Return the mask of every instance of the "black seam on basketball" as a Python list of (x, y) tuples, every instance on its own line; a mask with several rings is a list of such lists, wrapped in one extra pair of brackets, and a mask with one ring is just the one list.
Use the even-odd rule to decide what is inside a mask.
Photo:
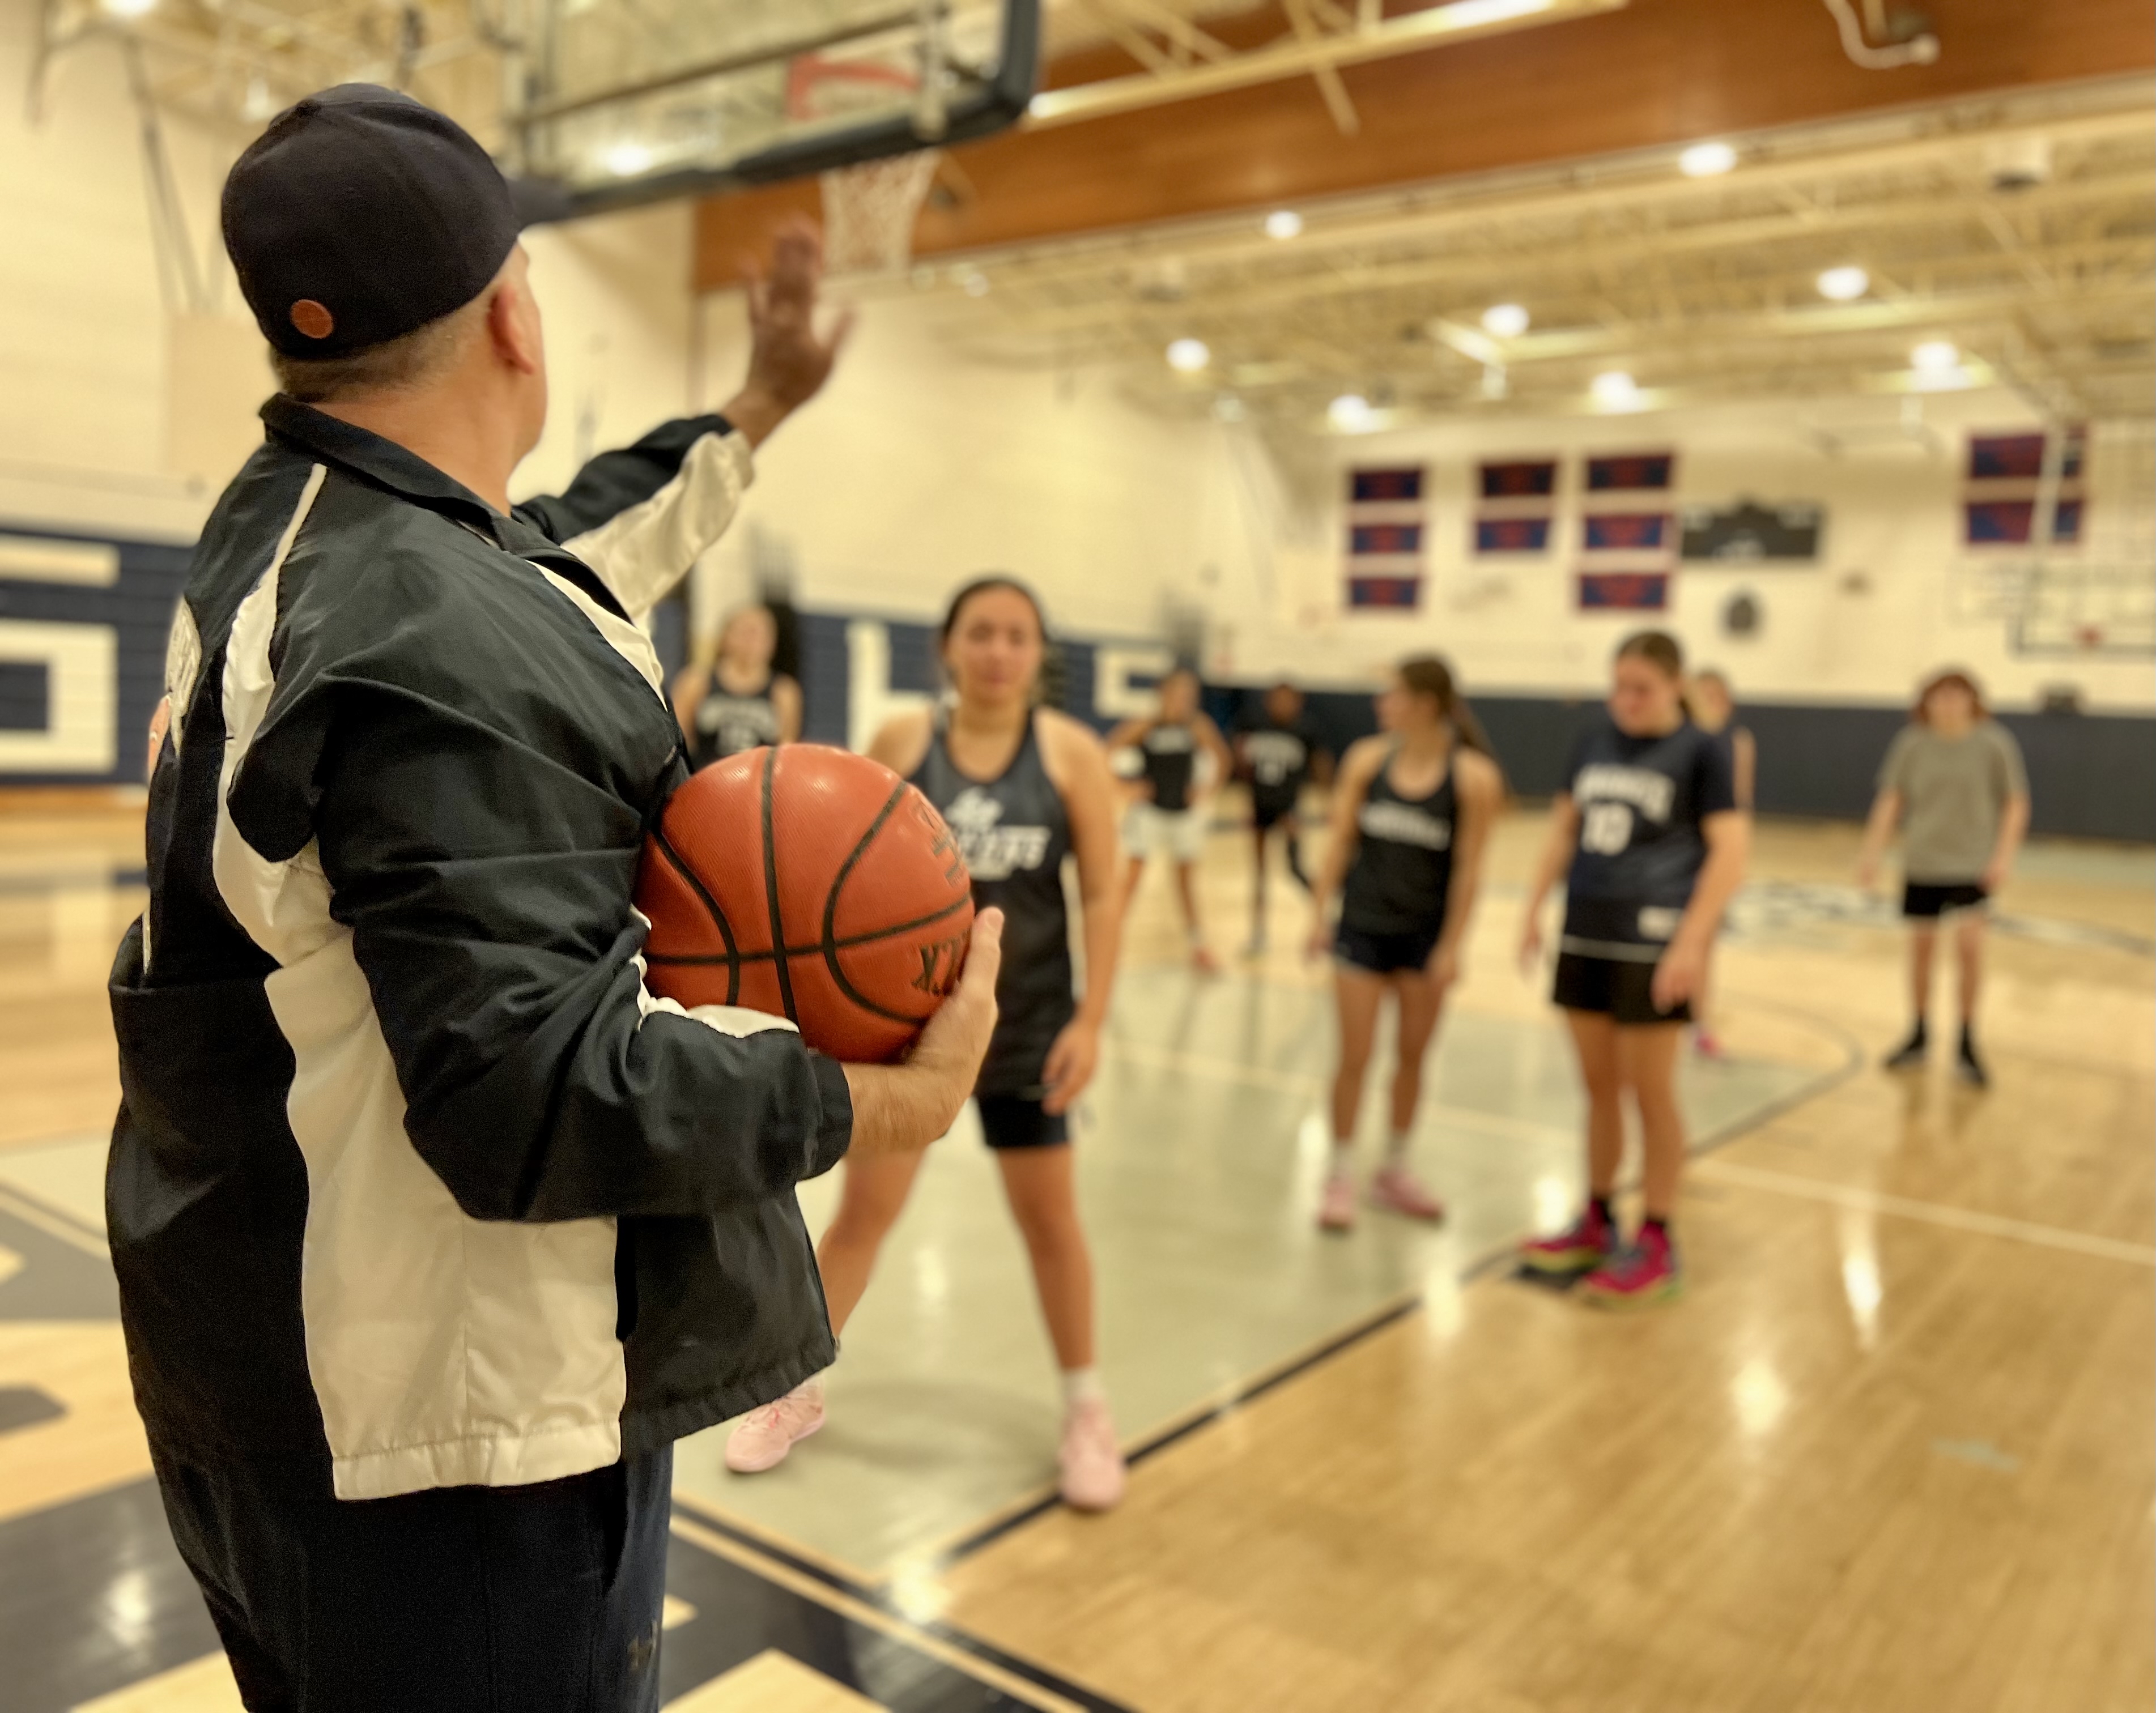
[(708, 955), (668, 955), (650, 953), (647, 946), (645, 962), (667, 964), (725, 962), (728, 967), (728, 985), (725, 1003), (731, 1006), (738, 1003), (742, 957), (725, 912), (701, 881), (667, 840), (662, 825), (654, 830), (654, 838), (662, 855), (701, 900), (719, 931), (726, 950), (722, 957)]
[[(853, 949), (901, 935), (948, 918), (970, 904), (971, 898), (965, 895), (933, 914), (870, 932), (847, 936), (831, 942), (839, 950)], [(663, 954), (646, 952), (646, 962), (675, 965), (696, 965), (723, 962), (726, 958), (721, 954)], [(821, 943), (786, 947), (784, 957), (792, 959), (819, 954)], [(740, 962), (750, 963), (770, 960), (778, 954), (767, 951), (737, 953)]]
[(843, 863), (828, 893), (824, 916), (821, 951), (829, 972), (842, 992), (856, 1005), (873, 1013), (895, 1022), (917, 1024), (924, 1019), (886, 1008), (861, 993), (846, 977), (838, 956), (839, 947), (834, 933), (837, 900), (851, 871), (911, 787), (906, 782), (901, 781)]
[[(761, 789), (762, 845), (766, 871), (767, 908), (773, 946), (776, 949), (786, 946), (776, 867), (773, 798), (775, 769), (778, 750), (768, 747), (765, 751)], [(798, 1027), (799, 1020), (790, 977), (789, 958), (774, 957), (774, 968), (784, 1013)]]

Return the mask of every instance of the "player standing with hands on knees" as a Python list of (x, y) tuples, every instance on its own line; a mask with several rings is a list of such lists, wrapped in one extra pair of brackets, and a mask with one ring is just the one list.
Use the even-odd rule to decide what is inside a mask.
[[(1110, 751), (1132, 751), (1140, 764), (1137, 781), (1141, 795), (1126, 811), (1122, 838), (1129, 859), (1123, 901), (1126, 910), (1134, 897), (1149, 857), (1163, 854), (1172, 860), (1194, 966), (1202, 974), (1218, 974), (1221, 967), (1205, 941), (1196, 890), (1196, 866), (1203, 853), (1206, 829), (1204, 802), (1210, 787), (1227, 779), (1234, 757), (1215, 723), (1199, 709), (1200, 682), (1196, 671), (1186, 666), (1173, 669), (1159, 685), (1159, 711), (1151, 718), (1127, 721), (1111, 732), (1106, 742)], [(1210, 782), (1200, 777), (1201, 762), (1210, 767)]]
[(1910, 1037), (1885, 1062), (1892, 1069), (1921, 1066), (1928, 1054), (1928, 1012), (1938, 924), (1948, 914), (1955, 916), (1960, 1025), (1956, 1070), (1964, 1081), (1981, 1088), (1989, 1080), (1976, 1048), (1974, 1032), (1986, 906), (2009, 875), (2029, 822), (2030, 790), (2020, 751), (2010, 732), (1988, 714), (1975, 682), (1965, 673), (1949, 669), (1927, 683), (1910, 719), (1887, 751), (1859, 860), (1859, 881), (1868, 890), (1876, 885), (1882, 854), (1897, 825), (1904, 833), (1904, 915), (1911, 927), (1911, 981), (1914, 1022)]
[[(1444, 1207), (1410, 1169), (1408, 1159), (1424, 1059), (1446, 995), (1459, 977), (1460, 949), (1478, 891), (1484, 849), (1504, 794), (1502, 777), (1480, 726), (1442, 659), (1426, 655), (1404, 661), (1377, 702), (1381, 733), (1350, 746), (1335, 782), (1329, 842), (1312, 890), (1312, 956), (1333, 952), (1341, 1055), (1330, 1095), (1333, 1150), (1319, 1218), (1324, 1229), (1346, 1231), (1355, 1219), (1354, 1143), (1363, 1089), (1383, 999), (1389, 992), (1397, 1006), (1398, 1038), (1385, 1161), (1370, 1185), (1373, 1202), (1414, 1218), (1441, 1219)], [(1337, 926), (1327, 916), (1335, 891), (1342, 893)]]
[[(1570, 1228), (1523, 1247), (1522, 1265), (1551, 1279), (1578, 1280), (1584, 1300), (1604, 1306), (1641, 1305), (1676, 1295), (1682, 1282), (1671, 1231), (1686, 1151), (1685, 1126), (1674, 1084), (1677, 1049), (1725, 910), (1743, 880), (1749, 846), (1749, 818), (1738, 807), (1729, 747), (1701, 731), (1684, 711), (1682, 654), (1673, 637), (1650, 630), (1627, 638), (1616, 654), (1607, 710), (1580, 736), (1553, 805), (1551, 833), (1527, 896), (1521, 951), (1522, 967), (1532, 969), (1543, 947), (1542, 905), (1560, 874), (1566, 877), (1566, 906), (1553, 993), (1571, 1031), (1587, 1092), (1588, 1207)], [(1612, 1205), (1623, 1161), (1626, 1094), (1639, 1112), (1643, 1144), (1644, 1217), (1634, 1242), (1623, 1244)]]
[(961, 1110), (993, 1029), (999, 918), (979, 918), (965, 976), (904, 1065), (844, 1066), (811, 1052), (784, 1020), (716, 1006), (686, 1013), (645, 989), (633, 890), (645, 830), (686, 772), (657, 656), (638, 621), (730, 521), (760, 444), (823, 386), (838, 343), (814, 325), (820, 246), (811, 227), (782, 231), (770, 283), (752, 296), (749, 376), (722, 413), (669, 423), (586, 466), (562, 495), (511, 505), (509, 484), (547, 419), (546, 352), (508, 187), (482, 148), (450, 121), (396, 91), (347, 84), (289, 108), (239, 158), (222, 197), (225, 243), (280, 377), (262, 444), (218, 501), (197, 546), (167, 654), (170, 715), (151, 786), (147, 911), (122, 943), (110, 989), (125, 1099), (113, 1131), (105, 1197), (131, 1375), (167, 1517), (251, 1710), (326, 1713), (649, 1713), (656, 1710), (673, 1440), (772, 1398), (829, 1362), (834, 1349), (794, 1187), (840, 1159), (917, 1152)]
[[(968, 864), (978, 905), (998, 907), (1006, 916), (997, 1028), (974, 1092), (983, 1130), (1028, 1249), (1045, 1320), (1061, 1372), (1065, 1414), (1059, 1457), (1063, 1497), (1077, 1509), (1106, 1510), (1122, 1497), (1125, 1469), (1096, 1363), (1092, 1265), (1076, 1203), (1069, 1114), (1096, 1070), (1118, 953), (1122, 899), (1116, 858), (1116, 794), (1105, 749), (1085, 726), (1037, 702), (1048, 638), (1040, 603), (1016, 578), (992, 574), (963, 586), (953, 597), (940, 633), (942, 662), (951, 694), (943, 706), (898, 716), (878, 732), (868, 752), (914, 782), (943, 815)], [(819, 1259), (834, 1328), (842, 1331), (865, 1290), (882, 1242), (905, 1206), (920, 1161), (917, 1153), (849, 1162), (839, 1210), (819, 1246)], [(744, 1475), (771, 1468), (824, 1422), (823, 1383), (818, 1378), (745, 1419), (728, 1442), (727, 1466)], [(1063, 874), (1065, 857), (1075, 859), (1085, 952), (1085, 990), (1076, 995)]]

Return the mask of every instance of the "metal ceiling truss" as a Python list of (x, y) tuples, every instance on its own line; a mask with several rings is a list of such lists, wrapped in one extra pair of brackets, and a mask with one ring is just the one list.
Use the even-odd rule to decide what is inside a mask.
[[(2145, 413), (2156, 378), (2156, 127), (2142, 82), (2123, 80), (1739, 141), (1740, 166), (1724, 177), (1690, 180), (1675, 172), (1671, 151), (1427, 187), (1304, 208), (1301, 236), (1284, 243), (1263, 236), (1256, 213), (981, 255), (915, 272), (916, 288), (988, 284), (946, 328), (952, 343), (983, 359), (1036, 367), (1121, 361), (1136, 397), (1165, 411), (1201, 411), (1229, 394), (1248, 413), (1312, 422), (1343, 391), (1389, 403), (1395, 413), (1585, 408), (1589, 381), (1608, 369), (1633, 374), (1646, 402), (1909, 389), (1912, 344), (1947, 339), (1967, 354), (1958, 382), (2001, 378), (2059, 413)], [(2000, 141), (2039, 138), (2049, 146), (2042, 182), (1999, 188)], [(1827, 301), (1816, 283), (1823, 269), (1853, 264), (1867, 270), (1870, 289), (1855, 302)], [(1533, 324), (1517, 337), (1494, 338), (1477, 325), (1486, 307), (1503, 301), (1527, 306)], [(1202, 339), (1213, 359), (1200, 374), (1176, 374), (1161, 359), (1168, 340)]]

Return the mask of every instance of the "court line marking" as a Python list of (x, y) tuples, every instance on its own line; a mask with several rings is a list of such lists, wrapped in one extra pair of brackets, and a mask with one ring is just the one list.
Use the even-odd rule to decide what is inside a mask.
[(95, 1230), (64, 1211), (32, 1196), (10, 1182), (0, 1182), (0, 1209), (72, 1246), (109, 1261), (111, 1253), (104, 1233)]
[(2035, 1245), (2156, 1269), (2156, 1248), (2014, 1218), (1752, 1167), (1717, 1157), (1698, 1161), (1693, 1169), (1711, 1180), (1866, 1212), (1887, 1214), (1957, 1230), (2013, 1239)]
[[(674, 1514), (670, 1521), (670, 1532), (819, 1606), (913, 1647), (963, 1675), (995, 1689), (1043, 1713), (1088, 1713), (1083, 1705), (975, 1652), (963, 1642), (1004, 1655), (1004, 1650), (988, 1642), (978, 1642), (940, 1622), (924, 1626), (824, 1582), (701, 1523)], [(1121, 1706), (1111, 1696), (1081, 1685), (1070, 1685), (1105, 1706)]]
[(826, 1582), (834, 1588), (856, 1592), (878, 1589), (889, 1581), (891, 1572), (875, 1572), (804, 1543), (793, 1541), (768, 1526), (733, 1510), (700, 1494), (681, 1491), (677, 1486), (671, 1499), (676, 1510), (685, 1506), (702, 1524), (741, 1539), (744, 1547), (773, 1556), (802, 1573)]
[[(1424, 1303), (1424, 1293), (1419, 1289), (1401, 1292), (1347, 1324), (1240, 1379), (1229, 1382), (1122, 1444), (1127, 1466), (1132, 1466), (1205, 1425), (1218, 1420), (1385, 1326), (1407, 1316)], [(909, 1551), (905, 1557), (927, 1561), (940, 1573), (1029, 1521), (1062, 1505), (1060, 1491), (1048, 1483), (923, 1547)]]

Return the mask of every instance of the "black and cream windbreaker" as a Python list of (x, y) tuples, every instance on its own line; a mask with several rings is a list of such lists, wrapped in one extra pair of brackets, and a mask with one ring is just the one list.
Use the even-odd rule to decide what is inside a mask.
[(168, 652), (172, 723), (151, 786), (148, 910), (122, 943), (111, 985), (124, 1091), (108, 1169), (108, 1213), (136, 1396), (154, 1439), (178, 1453), (330, 1454), (337, 1495), (354, 1500), (453, 1485), (535, 1483), (603, 1466), (765, 1402), (831, 1362), (834, 1346), (793, 1187), (843, 1155), (852, 1122), (844, 1077), (777, 1018), (708, 1007), (690, 1013), (645, 990), (631, 886), (643, 833), (685, 769), (654, 650), (638, 622), (727, 524), (752, 474), (747, 444), (719, 417), (675, 423), (586, 467), (567, 493), (501, 514), (394, 444), (280, 397), (264, 408), (270, 433), (216, 506), (197, 551)]

